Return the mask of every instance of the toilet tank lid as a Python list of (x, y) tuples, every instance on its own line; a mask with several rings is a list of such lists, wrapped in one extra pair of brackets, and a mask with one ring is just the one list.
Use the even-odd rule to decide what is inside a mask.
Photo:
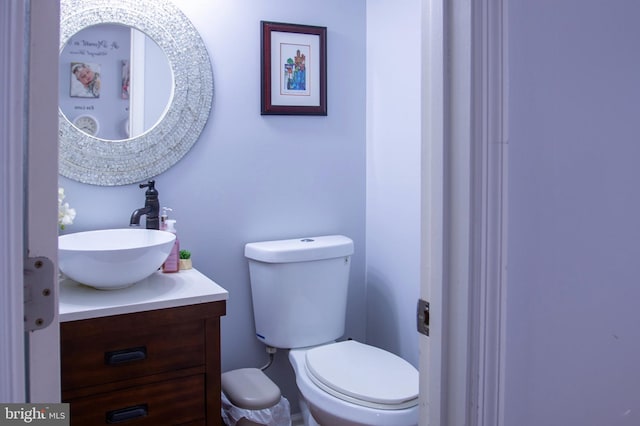
[(330, 235), (326, 236), (311, 237), (249, 243), (245, 245), (245, 257), (255, 260), (270, 263), (283, 263), (309, 261), (335, 258), (352, 255), (354, 250), (353, 241), (348, 237), (341, 235)]

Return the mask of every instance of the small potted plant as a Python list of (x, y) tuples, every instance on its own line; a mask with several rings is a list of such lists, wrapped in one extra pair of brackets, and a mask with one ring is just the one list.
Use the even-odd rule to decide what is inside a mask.
[(179, 265), (180, 263), (179, 269), (181, 270), (185, 270), (192, 269), (192, 264), (191, 255), (190, 251), (183, 249), (179, 251)]

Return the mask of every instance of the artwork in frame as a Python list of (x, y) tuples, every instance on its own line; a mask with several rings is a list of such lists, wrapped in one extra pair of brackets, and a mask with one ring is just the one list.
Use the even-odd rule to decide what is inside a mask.
[(121, 60), (121, 99), (126, 100), (130, 99), (130, 63), (128, 59), (123, 59), (125, 60)]
[(261, 38), (262, 52), (262, 72), (261, 115), (327, 115), (327, 94), (326, 27), (302, 25), (262, 21), (262, 34)]
[(100, 77), (100, 65), (95, 63), (71, 62), (71, 74), (70, 95), (71, 97), (94, 98), (99, 98), (101, 82)]

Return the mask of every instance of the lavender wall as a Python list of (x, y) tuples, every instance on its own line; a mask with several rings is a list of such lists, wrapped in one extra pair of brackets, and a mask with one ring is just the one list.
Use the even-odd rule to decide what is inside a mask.
[(418, 338), (415, 329), (415, 308), (420, 292), (420, 246), (421, 212), (420, 208), (421, 160), (421, 44), (421, 1), (367, 0), (367, 203), (366, 208), (367, 262), (367, 341), (401, 356), (418, 367)]
[(640, 57), (638, 53), (640, 3), (634, 1), (570, 0), (513, 1), (509, 5), (510, 152), (509, 163), (508, 287), (505, 426), (632, 425), (640, 424), (640, 331), (638, 315), (640, 264), (640, 192), (639, 141)]

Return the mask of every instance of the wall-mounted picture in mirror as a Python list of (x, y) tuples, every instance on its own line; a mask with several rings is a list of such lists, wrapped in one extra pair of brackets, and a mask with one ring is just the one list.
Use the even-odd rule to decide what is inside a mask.
[(100, 77), (100, 64), (79, 62), (71, 62), (71, 76), (70, 95), (71, 97), (94, 98), (98, 98), (100, 95), (101, 82)]
[(121, 60), (121, 98), (124, 100), (128, 100), (130, 97), (130, 64), (129, 60)]

